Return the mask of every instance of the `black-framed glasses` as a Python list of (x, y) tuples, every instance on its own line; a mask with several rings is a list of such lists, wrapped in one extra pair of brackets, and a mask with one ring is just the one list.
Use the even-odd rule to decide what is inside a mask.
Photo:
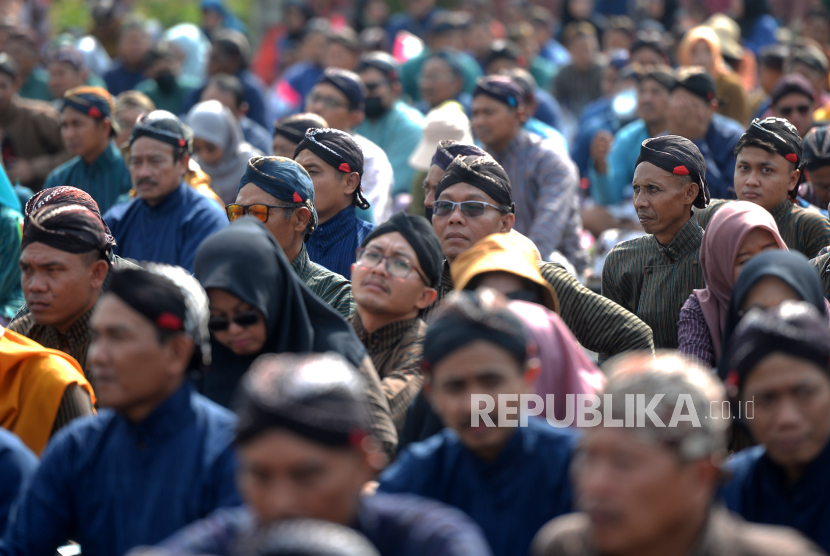
[(509, 211), (505, 208), (481, 201), (468, 201), (456, 202), (445, 200), (436, 200), (433, 204), (433, 215), (441, 217), (450, 216), (458, 206), (463, 215), (469, 217), (478, 217), (482, 216), (486, 208), (492, 208), (503, 214)]
[(786, 118), (790, 116), (796, 110), (800, 116), (806, 116), (813, 108), (809, 105), (799, 105), (797, 106), (787, 106), (778, 108), (777, 110), (782, 116)]
[(386, 270), (389, 275), (397, 278), (406, 279), (413, 270), (417, 273), (427, 286), (431, 286), (430, 282), (423, 273), (419, 270), (407, 259), (401, 256), (387, 256), (380, 252), (375, 250), (369, 250), (365, 248), (358, 248), (356, 252), (356, 264), (365, 268), (375, 268), (384, 260)]
[(308, 94), (306, 101), (306, 106), (315, 103), (319, 103), (323, 105), (323, 107), (331, 109), (344, 108), (348, 107), (348, 104), (341, 101), (335, 97), (327, 96), (317, 93)]
[(207, 324), (208, 330), (214, 332), (223, 331), (227, 330), (232, 322), (243, 328), (256, 324), (260, 321), (261, 317), (259, 312), (255, 310), (251, 310), (238, 313), (229, 319), (227, 316), (220, 316), (210, 317)]
[(232, 222), (241, 217), (247, 214), (255, 217), (264, 223), (268, 221), (269, 214), (271, 209), (295, 209), (303, 205), (302, 204), (282, 205), (270, 205), (257, 203), (249, 205), (230, 204), (226, 205), (226, 213), (230, 222)]

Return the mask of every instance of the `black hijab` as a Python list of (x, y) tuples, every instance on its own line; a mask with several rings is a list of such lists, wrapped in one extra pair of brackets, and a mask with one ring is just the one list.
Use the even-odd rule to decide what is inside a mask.
[(308, 289), (295, 273), (282, 250), (264, 224), (252, 217), (243, 217), (205, 240), (198, 249), (194, 263), (194, 274), (204, 288), (219, 288), (257, 308), (265, 317), (267, 339), (261, 351), (249, 356), (239, 356), (211, 338), (214, 354), (212, 367), (203, 377), (203, 393), (218, 402), (228, 405), (239, 381), (248, 368), (259, 355), (266, 353), (322, 353), (332, 351), (341, 355), (353, 365), (359, 367), (367, 352), (350, 325), (333, 309)]
[(827, 319), (826, 304), (821, 280), (817, 270), (802, 253), (794, 251), (770, 250), (753, 257), (741, 272), (734, 286), (724, 330), (723, 344), (724, 348), (717, 372), (722, 379), (726, 377), (731, 350), (730, 341), (742, 317), (739, 313), (750, 291), (763, 277), (772, 276), (780, 279), (796, 292), (802, 300), (813, 306)]

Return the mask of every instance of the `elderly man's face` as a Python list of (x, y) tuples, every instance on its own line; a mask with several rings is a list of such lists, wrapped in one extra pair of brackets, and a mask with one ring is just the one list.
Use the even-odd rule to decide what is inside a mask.
[[(297, 215), (293, 213), (301, 209), (293, 209), (292, 204), (273, 197), (253, 183), (248, 183), (240, 189), (236, 199), (236, 204), (246, 206), (257, 204), (262, 204), (274, 207), (286, 207), (286, 209), (276, 208), (269, 209), (267, 221), (263, 222), (286, 254), (292, 252), (291, 246), (296, 240), (298, 236), (301, 236), (306, 228), (299, 226)], [(307, 224), (309, 218), (303, 218), (303, 224)]]
[(186, 153), (176, 160), (174, 154), (174, 149), (171, 145), (146, 136), (142, 136), (135, 140), (130, 148), (129, 168), (136, 194), (149, 205), (154, 207), (179, 187), (186, 173), (189, 161), (189, 157)]
[(643, 162), (636, 167), (632, 185), (634, 192), (633, 202), (640, 222), (647, 234), (653, 234), (665, 247), (689, 219), (691, 204), (697, 196), (699, 188), (694, 182), (684, 183), (680, 177), (669, 173), (648, 162)]
[(677, 456), (667, 448), (648, 443), (623, 428), (612, 429), (600, 426), (584, 429), (584, 436), (572, 463), (572, 470), (577, 506), (589, 516), (594, 541), (600, 552), (611, 554), (630, 554), (661, 541), (688, 527), (688, 522), (704, 515), (712, 495), (714, 480), (700, 469), (708, 463), (701, 462), (681, 463)]

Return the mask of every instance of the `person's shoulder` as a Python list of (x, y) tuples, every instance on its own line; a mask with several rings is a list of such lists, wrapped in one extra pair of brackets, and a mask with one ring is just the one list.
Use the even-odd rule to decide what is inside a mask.
[[(411, 462), (417, 462), (434, 461), (441, 458), (445, 452), (459, 450), (462, 446), (456, 434), (450, 428), (444, 428), (443, 430), (424, 440), (410, 444), (403, 450), (399, 456), (398, 460), (408, 460)], [(393, 463), (393, 467), (397, 464)]]
[(55, 107), (49, 102), (39, 100), (17, 97), (15, 100), (18, 109), (28, 112), (34, 116), (42, 116), (57, 120), (59, 119), (59, 113)]
[(150, 95), (156, 93), (158, 89), (157, 82), (153, 79), (145, 79), (137, 84), (134, 88), (134, 90)]
[(614, 246), (608, 254), (606, 259), (614, 259), (631, 255), (640, 251), (649, 246), (652, 239), (650, 234), (620, 242)]
[(377, 227), (375, 224), (365, 221), (360, 218), (356, 218), (356, 227), (358, 231), (358, 235), (361, 236), (360, 239), (362, 242), (363, 237), (369, 233)]
[(42, 460), (49, 458), (55, 458), (62, 459), (69, 451), (78, 457), (97, 459), (96, 446), (99, 446), (104, 439), (109, 436), (116, 419), (115, 411), (104, 409), (95, 414), (75, 418), (51, 437), (42, 456)]
[(17, 435), (6, 429), (0, 427), (0, 461), (4, 462), (0, 465), (3, 474), (12, 472), (11, 466), (17, 468), (18, 472), (14, 474), (19, 477), (19, 471), (36, 468), (38, 464), (37, 456), (29, 449)]
[(724, 468), (729, 476), (727, 484), (730, 480), (741, 481), (756, 468), (760, 460), (765, 454), (765, 448), (759, 445), (739, 451), (727, 461)]
[(104, 221), (111, 227), (125, 217), (128, 212), (132, 212), (139, 209), (144, 203), (138, 196), (128, 201), (115, 205), (108, 210), (103, 216)]
[(792, 528), (765, 524), (757, 524), (748, 522), (738, 515), (722, 509), (716, 509), (712, 518), (712, 526), (715, 534), (710, 537), (714, 540), (712, 548), (726, 550), (728, 554), (739, 556), (817, 556), (824, 553), (810, 541)]
[(712, 124), (718, 134), (725, 137), (731, 138), (737, 135), (738, 138), (745, 132), (745, 127), (734, 119), (715, 113), (712, 120)]
[(405, 125), (416, 126), (420, 129), (424, 126), (425, 117), (419, 110), (414, 107), (409, 105), (402, 101), (399, 100), (395, 102), (394, 107), (395, 112), (399, 115), (399, 121), (405, 122)]
[(591, 556), (597, 553), (590, 540), (589, 529), (590, 525), (588, 517), (584, 512), (568, 514), (551, 520), (539, 530), (534, 539), (530, 550), (534, 556)]
[(528, 419), (528, 426), (525, 428), (530, 438), (530, 442), (535, 444), (540, 450), (545, 452), (552, 451), (563, 456), (570, 457), (579, 436), (575, 430), (567, 427), (556, 427), (552, 426), (543, 418), (531, 418)]
[(683, 311), (702, 315), (702, 310), (699, 299), (696, 293), (692, 292), (682, 306), (681, 311)]
[[(81, 163), (81, 156), (76, 156), (54, 168), (48, 177), (47, 175), (47, 181), (49, 178), (59, 181), (66, 178), (67, 175)], [(54, 186), (67, 185), (71, 185), (73, 184), (55, 183)]]
[(631, 140), (641, 136), (644, 132), (647, 134), (645, 121), (638, 119), (627, 124), (620, 128), (616, 135), (617, 140)]
[(830, 230), (830, 220), (817, 211), (802, 207), (794, 204), (792, 210), (794, 215), (800, 220), (807, 223)]

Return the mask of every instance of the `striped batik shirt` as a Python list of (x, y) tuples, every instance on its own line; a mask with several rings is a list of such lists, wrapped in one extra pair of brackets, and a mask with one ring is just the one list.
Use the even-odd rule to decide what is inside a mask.
[(816, 267), (820, 275), (824, 289), (825, 299), (830, 300), (830, 251), (828, 251), (811, 260), (810, 263)]
[(704, 232), (694, 218), (690, 218), (667, 246), (661, 246), (652, 234), (618, 244), (608, 254), (603, 267), (602, 278), (602, 294), (632, 312), (649, 325), (654, 333), (654, 344), (657, 349), (676, 349), (678, 345), (678, 322), (681, 309), (694, 289), (703, 289), (705, 285), (699, 259), (699, 251)]
[(342, 276), (331, 271), (313, 262), (309, 258), (304, 244), (301, 251), (291, 264), (295, 272), (311, 291), (336, 310), (347, 320), (354, 311), (355, 305), (352, 293), (351, 282)]
[[(778, 227), (780, 235), (790, 250), (799, 251), (810, 259), (817, 257), (820, 251), (830, 244), (830, 221), (816, 211), (805, 209), (795, 205), (791, 200), (787, 199), (770, 211)], [(698, 223), (705, 229), (715, 212), (731, 200), (716, 200), (711, 202), (709, 206), (696, 214)]]
[[(630, 311), (585, 287), (567, 270), (560, 264), (552, 262), (543, 262), (539, 264), (540, 273), (554, 289), (560, 301), (560, 316), (583, 347), (599, 354), (602, 359), (629, 351), (654, 351), (652, 331), (647, 324)], [(446, 297), (454, 288), (449, 265), (445, 260), (437, 302), (428, 309), (423, 318), (429, 322), (426, 315), (431, 313), (442, 298)]]
[(357, 218), (355, 208), (351, 205), (317, 227), (306, 242), (306, 246), (310, 260), (327, 269), (343, 276), (347, 279), (351, 279), (351, 266), (355, 261), (356, 249), (375, 226)]
[(581, 272), (587, 265), (587, 256), (579, 243), (582, 226), (578, 190), (579, 176), (575, 165), (569, 157), (567, 152), (551, 140), (520, 130), (511, 142), (500, 152), (489, 151), (491, 155), (505, 170), (511, 182), (513, 199), (516, 206), (514, 229), (530, 238), (545, 258), (555, 251), (559, 251)]
[(420, 391), (423, 383), (423, 376), (420, 369), (423, 350), (423, 340), (427, 331), (427, 324), (420, 318), (401, 320), (385, 326), (373, 332), (368, 332), (363, 324), (358, 312), (354, 312), (351, 321), (357, 335), (366, 348), (381, 379), (381, 383), (390, 408), (390, 414), (399, 434), (402, 428), (412, 401)]

